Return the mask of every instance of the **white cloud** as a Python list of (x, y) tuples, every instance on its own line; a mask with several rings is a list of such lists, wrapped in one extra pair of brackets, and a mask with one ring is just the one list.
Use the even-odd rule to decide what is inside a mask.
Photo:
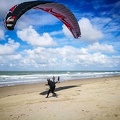
[(20, 31), (17, 31), (17, 34), (20, 39), (27, 42), (27, 43), (32, 45), (35, 46), (54, 46), (58, 44), (51, 38), (51, 37), (48, 33), (44, 33), (41, 37), (37, 32), (37, 31), (34, 30), (32, 26), (31, 26), (28, 28), (24, 29)]
[[(93, 41), (97, 41), (103, 37), (103, 36), (102, 32), (98, 30), (95, 26), (93, 26), (89, 19), (85, 18), (83, 18), (79, 20), (78, 23), (80, 27), (81, 33), (81, 35), (80, 40)], [(63, 30), (62, 30), (64, 34), (68, 37), (73, 37), (72, 33), (70, 32), (68, 28), (64, 25), (62, 26)]]
[(27, 1), (35, 1), (33, 0), (13, 0), (11, 3), (11, 0), (0, 0), (0, 18), (2, 18), (3, 19), (6, 14), (11, 7), (17, 4)]
[(95, 69), (96, 66), (100, 68), (105, 67), (109, 68), (110, 67), (115, 67), (120, 65), (120, 60), (119, 62), (120, 56), (114, 56), (110, 57), (99, 52), (93, 53), (89, 53), (88, 49), (82, 48), (81, 49), (70, 46), (65, 46), (61, 48), (43, 48), (39, 47), (34, 49), (35, 50), (28, 50), (24, 51), (24, 54), (26, 54), (26, 58), (24, 59), (23, 60), (24, 65), (26, 64), (31, 66), (31, 64), (36, 66), (41, 67), (41, 65), (47, 66), (45, 67), (49, 69), (51, 68), (60, 69), (79, 69), (82, 67), (88, 67), (90, 69)]
[(96, 41), (102, 38), (103, 36), (102, 32), (98, 30), (96, 29), (98, 28), (94, 28), (96, 27), (92, 25), (89, 19), (85, 18), (83, 18), (78, 21), (81, 31), (81, 38), (79, 39), (83, 40), (92, 41)]
[(14, 39), (13, 41), (10, 37), (8, 40), (8, 41), (9, 42), (4, 45), (0, 45), (0, 55), (5, 55), (14, 54), (15, 50), (19, 48), (20, 44), (16, 42), (14, 42)]
[(25, 50), (20, 53), (21, 54), (11, 55), (6, 55), (4, 58), (0, 56), (0, 60), (4, 66), (10, 66), (10, 62), (12, 68), (16, 69), (16, 65), (18, 68), (18, 69), (35, 70), (55, 70), (55, 69), (59, 70), (63, 70), (70, 69), (75, 70), (79, 69), (80, 70), (84, 70), (85, 68), (88, 70), (94, 69), (98, 69), (107, 68), (107, 69), (111, 68), (115, 68), (120, 67), (120, 56), (108, 56), (100, 52), (90, 53), (88, 49), (89, 48), (81, 48), (81, 49), (70, 46), (63, 46), (65, 47), (57, 48), (50, 48), (38, 47), (32, 50)]
[(4, 37), (4, 32), (0, 27), (0, 41), (2, 38), (2, 40), (6, 39)]
[(104, 44), (99, 44), (98, 42), (96, 43), (95, 43), (91, 45), (89, 45), (87, 49), (90, 51), (98, 52), (109, 53), (114, 53), (115, 51), (112, 45)]
[(0, 21), (0, 40), (5, 40), (5, 36), (4, 25), (3, 21)]

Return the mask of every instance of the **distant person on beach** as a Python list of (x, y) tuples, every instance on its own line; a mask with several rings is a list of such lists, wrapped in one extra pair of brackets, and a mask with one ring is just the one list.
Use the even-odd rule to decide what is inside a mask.
[(53, 82), (55, 82), (55, 77), (53, 75)]
[(58, 81), (60, 84), (60, 77), (58, 75)]
[(54, 94), (52, 95), (57, 97), (57, 94), (54, 92), (55, 90), (56, 85), (54, 84), (58, 83), (50, 80), (50, 79), (47, 79), (48, 83), (45, 85), (49, 85), (50, 89), (49, 89), (46, 97), (47, 99), (51, 91), (51, 93), (52, 93)]

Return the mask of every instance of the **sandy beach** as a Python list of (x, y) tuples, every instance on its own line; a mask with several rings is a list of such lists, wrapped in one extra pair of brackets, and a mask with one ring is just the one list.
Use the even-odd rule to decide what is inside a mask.
[(114, 77), (98, 78), (92, 79), (78, 80), (66, 81), (56, 84), (56, 92), (58, 96), (57, 97), (53, 97), (50, 93), (49, 98), (45, 98), (49, 87), (45, 85), (45, 83), (34, 84), (30, 85), (22, 85), (5, 87), (1, 87), (0, 90), (0, 120), (120, 120), (120, 76), (118, 77)]

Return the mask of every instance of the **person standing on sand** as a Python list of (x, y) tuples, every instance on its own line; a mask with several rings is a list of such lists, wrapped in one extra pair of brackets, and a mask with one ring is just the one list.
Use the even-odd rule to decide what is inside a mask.
[(57, 94), (54, 92), (55, 90), (56, 85), (54, 85), (58, 82), (54, 82), (49, 79), (47, 79), (48, 83), (48, 84), (45, 85), (49, 85), (50, 89), (48, 91), (46, 98), (48, 98), (48, 97), (50, 93), (50, 92), (54, 94), (52, 95), (57, 97)]
[(53, 75), (53, 82), (55, 82), (55, 77)]
[(60, 77), (58, 75), (58, 81), (60, 84)]

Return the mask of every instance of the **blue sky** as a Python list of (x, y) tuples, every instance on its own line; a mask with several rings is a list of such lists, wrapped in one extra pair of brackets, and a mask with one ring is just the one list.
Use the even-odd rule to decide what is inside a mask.
[(13, 0), (11, 3), (11, 0), (0, 0), (0, 60), (0, 70), (120, 70), (120, 0), (49, 0), (52, 1), (58, 2), (63, 4), (71, 10), (75, 16), (79, 24), (81, 31), (81, 37), (78, 39), (74, 39), (74, 38), (66, 27), (58, 19), (51, 15), (42, 11), (36, 10), (31, 10), (24, 14), (18, 21), (15, 27), (15, 31), (9, 31), (4, 28), (3, 19), (7, 12), (13, 5), (26, 1), (31, 1), (29, 0)]

